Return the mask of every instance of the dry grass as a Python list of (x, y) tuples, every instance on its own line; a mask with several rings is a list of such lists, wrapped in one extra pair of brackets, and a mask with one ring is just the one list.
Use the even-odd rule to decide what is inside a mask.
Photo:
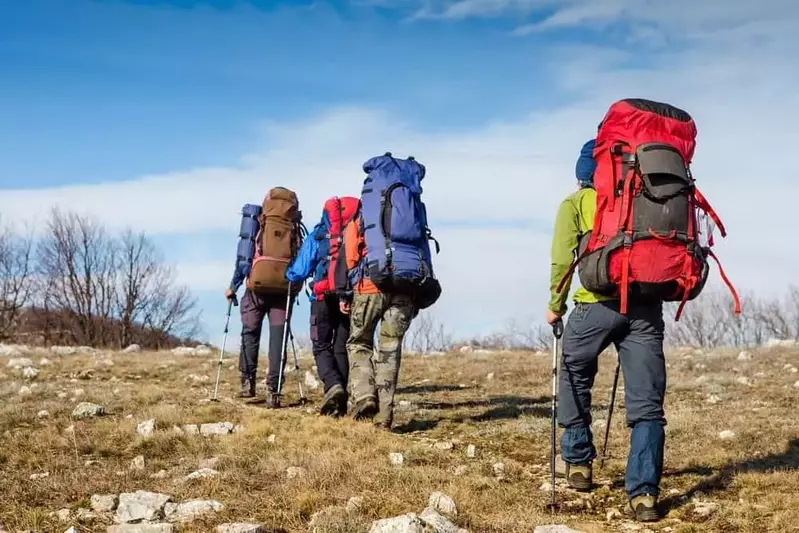
[[(474, 532), (529, 532), (537, 524), (564, 523), (587, 532), (631, 529), (625, 518), (606, 520), (608, 509), (619, 509), (624, 500), (623, 476), (628, 436), (621, 393), (613, 418), (608, 463), (594, 476), (599, 488), (587, 500), (558, 486), (563, 513), (553, 518), (545, 508), (550, 495), (539, 488), (548, 478), (550, 357), (535, 354), (453, 355), (433, 358), (405, 357), (397, 400), (412, 403), (398, 408), (393, 435), (347, 419), (333, 420), (316, 415), (321, 393), (311, 393), (311, 407), (290, 407), (277, 411), (231, 399), (237, 387), (237, 373), (226, 360), (219, 403), (200, 403), (211, 395), (217, 366), (213, 358), (183, 358), (151, 353), (112, 356), (114, 366), (103, 365), (106, 356), (48, 356), (55, 364), (41, 367), (30, 397), (17, 395), (24, 379), (0, 359), (0, 522), (9, 530), (63, 532), (69, 525), (50, 515), (59, 508), (88, 508), (91, 494), (147, 490), (171, 494), (175, 501), (196, 498), (217, 499), (226, 506), (222, 513), (176, 528), (182, 532), (211, 531), (222, 522), (254, 521), (290, 532), (308, 531), (312, 514), (327, 509), (315, 522), (321, 532), (366, 532), (374, 519), (423, 510), (431, 491), (447, 492), (459, 505), (457, 524)], [(785, 364), (799, 365), (799, 353), (782, 350), (761, 350), (748, 362), (736, 361), (737, 351), (685, 357), (686, 352), (670, 353), (666, 471), (662, 487), (668, 516), (649, 528), (654, 531), (792, 531), (799, 525), (799, 427), (796, 414), (799, 375), (784, 369)], [(209, 438), (171, 432), (172, 424), (229, 421), (244, 428), (229, 436)], [(614, 362), (612, 356), (603, 356), (594, 396), (595, 418), (605, 418)], [(199, 460), (218, 456), (220, 477), (184, 483), (179, 479), (198, 468)], [(71, 411), (80, 399), (106, 405), (108, 416), (87, 420), (71, 420)], [(136, 435), (136, 424), (150, 418), (157, 418), (157, 434), (149, 440)], [(705, 518), (694, 513), (694, 500), (717, 502), (717, 510)], [(105, 531), (108, 521), (73, 523), (82, 532)], [(365, 498), (361, 511), (347, 513), (343, 508), (352, 495)], [(286, 385), (288, 401), (297, 401), (297, 379), (289, 372)], [(507, 478), (498, 481), (491, 468), (496, 461), (507, 465)], [(285, 470), (293, 465), (307, 469), (307, 475), (288, 480)], [(404, 467), (389, 466), (388, 453), (405, 453)], [(141, 454), (147, 461), (145, 471), (131, 471), (130, 461)], [(432, 447), (434, 441), (452, 441), (456, 447), (449, 451)], [(721, 430), (733, 430), (738, 437), (725, 441), (717, 437)], [(466, 445), (477, 445), (477, 458), (466, 458)], [(740, 375), (752, 379), (751, 387), (735, 382)], [(162, 480), (150, 476), (163, 468), (169, 475)], [(30, 475), (44, 472), (50, 477), (31, 481)], [(75, 388), (86, 391), (79, 400), (72, 399)], [(37, 418), (39, 410), (48, 410), (50, 418)], [(718, 395), (719, 403), (707, 403), (709, 395)], [(302, 359), (303, 372), (314, 363)], [(599, 447), (603, 432), (595, 430)], [(74, 438), (66, 428), (74, 424)]]

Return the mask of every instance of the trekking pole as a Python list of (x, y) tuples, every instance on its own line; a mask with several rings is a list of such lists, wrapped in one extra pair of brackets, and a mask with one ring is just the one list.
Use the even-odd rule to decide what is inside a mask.
[(610, 428), (615, 401), (620, 369), (620, 359), (617, 350), (617, 360), (616, 364), (611, 396), (609, 406), (608, 416), (607, 418), (604, 438), (604, 442), (599, 464), (599, 469), (602, 468), (605, 460)]
[(552, 377), (551, 420), (551, 451), (550, 466), (551, 488), (551, 495), (550, 510), (554, 513), (557, 508), (555, 490), (555, 473), (556, 437), (556, 414), (558, 370), (559, 366), (558, 354), (559, 350), (560, 340), (563, 333), (563, 325), (562, 320), (559, 320), (552, 325), (553, 331)]
[(282, 383), (284, 363), (287, 350), (289, 326), (290, 325), (291, 309), (291, 286), (290, 282), (287, 291), (286, 314), (282, 342), (281, 355), (279, 371), (279, 378), (278, 382), (277, 395), (280, 396), (282, 392)]
[(235, 294), (229, 299), (225, 325), (223, 339), (218, 362), (218, 368), (214, 392), (211, 401), (218, 402), (218, 389), (221, 371), (227, 338), (232, 307), (233, 305), (238, 306), (238, 302)]
[(299, 372), (300, 372), (296, 347), (293, 332), (289, 327), (289, 333), (290, 339), (293, 355), (295, 367), (294, 368), (296, 376), (298, 380), (298, 385), (300, 393), (300, 402), (303, 406), (307, 401), (303, 389), (302, 384), (302, 380)]

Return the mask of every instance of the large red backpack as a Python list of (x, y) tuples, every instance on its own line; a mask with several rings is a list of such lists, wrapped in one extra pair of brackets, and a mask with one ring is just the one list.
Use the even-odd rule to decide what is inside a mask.
[[(579, 281), (589, 291), (605, 296), (620, 297), (620, 311), (626, 314), (629, 298), (654, 296), (663, 300), (680, 302), (674, 321), (679, 319), (686, 302), (695, 299), (704, 288), (708, 275), (707, 257), (712, 257), (718, 265), (721, 276), (732, 293), (736, 315), (740, 313), (740, 300), (712, 250), (712, 235), (703, 234), (698, 219), (709, 216), (724, 238), (726, 231), (718, 216), (696, 186), (689, 167), (695, 151), (697, 129), (692, 117), (686, 112), (668, 104), (642, 99), (623, 99), (612, 104), (599, 127), (593, 154), (597, 165), (593, 180), (597, 198), (593, 230), (581, 238), (579, 254), (570, 272), (579, 264)], [(561, 282), (559, 292), (562, 288), (568, 274)]]
[(322, 300), (326, 294), (335, 292), (335, 281), (334, 276), (336, 264), (343, 239), (343, 230), (357, 213), (360, 207), (360, 199), (353, 197), (331, 197), (324, 204), (321, 224), (327, 231), (318, 234), (316, 238), (320, 240), (319, 247), (319, 253), (320, 259), (316, 268), (312, 290), (317, 299)]

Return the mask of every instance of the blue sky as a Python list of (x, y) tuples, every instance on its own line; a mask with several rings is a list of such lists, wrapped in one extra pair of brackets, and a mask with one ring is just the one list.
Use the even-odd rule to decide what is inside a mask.
[[(783, 229), (771, 231), (765, 241), (747, 222), (752, 211), (776, 204), (773, 213), (789, 195), (773, 195), (774, 187), (792, 187), (797, 165), (787, 156), (798, 135), (789, 125), (798, 118), (795, 25), (799, 9), (792, 1), (771, 0), (732, 7), (717, 2), (604, 0), (361, 0), (334, 2), (0, 0), (0, 215), (15, 222), (35, 219), (44, 204), (79, 210), (115, 225), (139, 227), (154, 236), (201, 299), (209, 338), (215, 342), (225, 306), (218, 296), (229, 280), (241, 204), (259, 201), (269, 187), (280, 184), (297, 189), (309, 225), (317, 219), (324, 198), (333, 194), (356, 194), (363, 177), (360, 167), (365, 159), (389, 149), (401, 155), (413, 154), (429, 167), (424, 194), (443, 253), (435, 260), (446, 294), (432, 312), (461, 336), (499, 329), (511, 318), (532, 323), (542, 320), (547, 294), (548, 232), (559, 200), (572, 189), (574, 158), (612, 101), (632, 95), (667, 100), (694, 114), (700, 134), (695, 165), (699, 182), (728, 225), (730, 239), (718, 247), (730, 274), (742, 289), (777, 290), (792, 276), (787, 267), (761, 279), (762, 261), (749, 252), (755, 246), (765, 247), (776, 265), (795, 259), (782, 245)], [(749, 150), (775, 153), (767, 177), (755, 158), (732, 158)], [(786, 215), (775, 214), (774, 227), (790, 228)], [(762, 187), (751, 188), (755, 172)]]

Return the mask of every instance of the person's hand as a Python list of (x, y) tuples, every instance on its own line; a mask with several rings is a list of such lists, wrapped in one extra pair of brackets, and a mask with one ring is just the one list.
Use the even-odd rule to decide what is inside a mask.
[(348, 315), (350, 311), (351, 306), (350, 302), (349, 302), (342, 300), (339, 303), (339, 307), (342, 314)]
[(235, 294), (232, 289), (228, 288), (225, 292), (225, 296), (227, 300), (232, 300), (235, 298)]
[(559, 321), (561, 320), (561, 315), (557, 314), (553, 312), (549, 309), (547, 309), (546, 314), (546, 321), (549, 325), (553, 325)]

